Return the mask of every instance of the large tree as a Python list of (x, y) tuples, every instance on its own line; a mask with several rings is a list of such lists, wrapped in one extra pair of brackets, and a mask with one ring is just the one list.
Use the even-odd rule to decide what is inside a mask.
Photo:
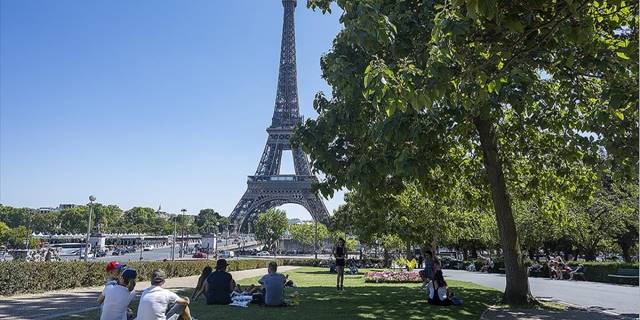
[(219, 213), (212, 209), (202, 209), (196, 217), (195, 222), (198, 227), (200, 233), (204, 233), (219, 232), (225, 227), (229, 225), (229, 221), (227, 217), (222, 217)]
[(279, 238), (286, 232), (288, 226), (288, 222), (285, 211), (278, 209), (272, 208), (258, 215), (257, 219), (255, 220), (254, 227), (256, 238), (261, 241), (275, 254), (275, 247)]
[[(343, 11), (340, 22), (345, 26), (334, 41), (332, 50), (321, 59), (323, 75), (332, 88), (331, 100), (319, 93), (313, 105), (320, 114), (317, 120), (308, 120), (298, 134), (303, 147), (311, 155), (314, 168), (327, 173), (321, 189), (325, 193), (344, 187), (369, 193), (394, 191), (408, 179), (417, 179), (425, 186), (436, 189), (448, 189), (458, 177), (472, 177), (489, 191), (505, 261), (506, 281), (504, 301), (511, 304), (525, 304), (532, 301), (512, 207), (512, 196), (528, 199), (561, 199), (566, 192), (590, 196), (595, 175), (585, 165), (600, 147), (606, 149), (620, 170), (615, 171), (633, 179), (637, 178), (638, 138), (637, 60), (638, 56), (637, 2), (455, 0), (451, 1), (341, 0), (336, 2)], [(309, 0), (309, 6), (329, 11), (331, 0)]]
[(311, 246), (315, 249), (318, 243), (324, 243), (324, 240), (328, 237), (329, 233), (328, 229), (324, 224), (320, 223), (310, 223), (302, 223), (289, 225), (289, 232), (291, 233), (292, 239), (299, 242), (302, 246), (304, 252), (307, 246)]

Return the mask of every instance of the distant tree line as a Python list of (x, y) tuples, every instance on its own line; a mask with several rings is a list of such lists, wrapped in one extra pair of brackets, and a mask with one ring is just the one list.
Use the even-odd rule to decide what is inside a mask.
[[(177, 215), (171, 216), (149, 207), (134, 207), (125, 211), (115, 205), (106, 205), (98, 203), (93, 205), (92, 226), (92, 232), (100, 231), (104, 233), (140, 233), (156, 235), (169, 235), (174, 233), (174, 217), (178, 235), (183, 231), (188, 234), (222, 232), (229, 224), (229, 220), (212, 209), (201, 209), (198, 215)], [(71, 234), (86, 233), (89, 211), (89, 205), (84, 205), (41, 213), (37, 209), (27, 208), (17, 208), (0, 204), (0, 244), (6, 244), (12, 247), (20, 247), (25, 245), (24, 241), (32, 233), (55, 234)], [(31, 245), (36, 246), (35, 242)]]

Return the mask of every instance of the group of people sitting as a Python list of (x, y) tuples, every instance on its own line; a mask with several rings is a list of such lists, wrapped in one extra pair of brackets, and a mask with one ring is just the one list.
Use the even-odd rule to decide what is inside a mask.
[(427, 289), (428, 295), (428, 303), (434, 305), (440, 305), (444, 306), (453, 305), (460, 305), (463, 303), (461, 299), (458, 299), (448, 287), (447, 283), (444, 278), (440, 262), (438, 258), (433, 256), (432, 251), (426, 251), (424, 258), (424, 269), (418, 272), (423, 282), (423, 287)]
[(268, 273), (259, 280), (259, 286), (252, 284), (243, 288), (234, 281), (232, 276), (226, 269), (228, 265), (226, 259), (219, 259), (216, 264), (215, 271), (208, 267), (204, 268), (199, 278), (198, 283), (192, 295), (192, 299), (197, 299), (201, 296), (204, 296), (207, 304), (232, 304), (235, 296), (251, 297), (250, 301), (264, 304), (266, 306), (285, 306), (284, 289), (287, 287), (295, 287), (293, 281), (288, 279), (288, 275), (284, 275), (277, 272), (278, 264), (274, 261), (270, 262), (268, 266)]
[(568, 264), (567, 265), (559, 255), (554, 259), (550, 259), (547, 264), (549, 269), (549, 278), (557, 280), (561, 280), (565, 279), (565, 275), (569, 275), (569, 279), (573, 280), (575, 275), (580, 273), (584, 273), (584, 266), (581, 264), (573, 270)]
[[(179, 296), (173, 292), (164, 288), (166, 273), (162, 270), (154, 270), (151, 275), (151, 286), (142, 291), (136, 315), (129, 306), (136, 295), (135, 291), (137, 271), (115, 261), (110, 262), (106, 267), (107, 281), (102, 292), (98, 298), (98, 302), (101, 306), (101, 315), (100, 320), (126, 320), (130, 319), (145, 320), (188, 320), (193, 319), (188, 306), (192, 300), (204, 296), (207, 304), (218, 304), (223, 305), (234, 304), (234, 297), (244, 297), (243, 301), (250, 302), (258, 302), (266, 306), (285, 306), (284, 293), (285, 287), (294, 287), (294, 283), (286, 276), (277, 272), (277, 262), (270, 262), (268, 266), (268, 273), (259, 280), (260, 286), (250, 285), (243, 289), (234, 281), (232, 276), (227, 270), (228, 262), (224, 259), (218, 259), (214, 270), (206, 266), (199, 279), (191, 298)], [(248, 301), (245, 297), (250, 297)]]

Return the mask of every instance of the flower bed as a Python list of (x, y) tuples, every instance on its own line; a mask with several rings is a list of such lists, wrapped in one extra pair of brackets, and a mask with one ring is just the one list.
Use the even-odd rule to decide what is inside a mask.
[(367, 272), (365, 275), (365, 282), (372, 283), (421, 283), (422, 280), (417, 272), (401, 272), (385, 271), (380, 272)]

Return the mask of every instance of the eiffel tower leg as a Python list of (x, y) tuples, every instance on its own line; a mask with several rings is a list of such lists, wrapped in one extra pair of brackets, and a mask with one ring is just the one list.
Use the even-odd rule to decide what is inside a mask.
[(244, 221), (246, 216), (250, 213), (248, 210), (251, 206), (255, 200), (255, 196), (248, 189), (243, 195), (229, 217), (229, 219), (234, 225), (234, 233), (236, 234), (242, 231), (242, 223), (238, 224), (238, 222)]
[(307, 192), (304, 196), (306, 203), (305, 207), (309, 212), (314, 220), (321, 223), (326, 225), (328, 227), (330, 222), (329, 213), (324, 203), (317, 192)]

